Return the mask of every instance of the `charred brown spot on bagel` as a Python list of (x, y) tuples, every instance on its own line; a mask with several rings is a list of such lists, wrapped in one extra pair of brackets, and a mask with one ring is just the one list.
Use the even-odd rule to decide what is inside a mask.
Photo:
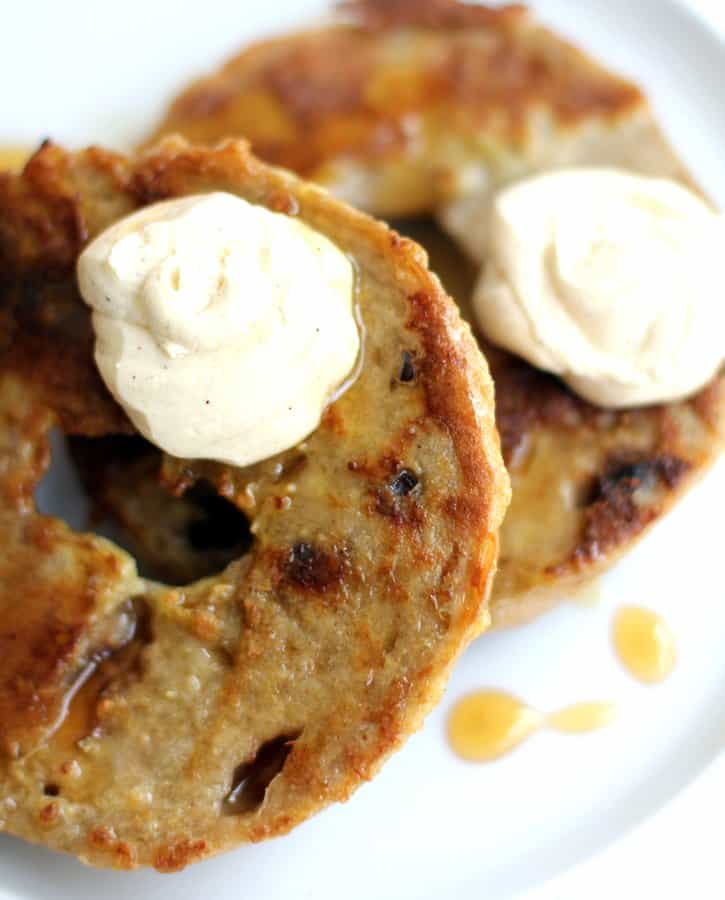
[(634, 452), (629, 453), (619, 452), (606, 461), (601, 475), (596, 477), (586, 498), (580, 537), (572, 556), (577, 563), (588, 563), (635, 536), (659, 514), (662, 501), (657, 495), (674, 491), (692, 466), (689, 462), (681, 458), (666, 454), (644, 457)]
[(596, 478), (586, 505), (591, 505), (619, 494), (630, 494), (639, 488), (649, 489), (657, 482), (661, 481), (669, 488), (675, 488), (689, 467), (689, 463), (684, 459), (664, 454), (653, 457), (640, 457), (635, 453), (626, 453), (620, 451), (605, 461), (603, 473)]
[(346, 546), (335, 544), (325, 546), (308, 541), (299, 541), (291, 547), (283, 564), (283, 576), (286, 581), (295, 587), (317, 593), (325, 593), (338, 587), (350, 573), (351, 567), (350, 550)]

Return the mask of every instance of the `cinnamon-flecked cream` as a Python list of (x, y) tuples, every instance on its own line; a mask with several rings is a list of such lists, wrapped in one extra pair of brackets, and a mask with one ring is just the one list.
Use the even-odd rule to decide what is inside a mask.
[(719, 263), (725, 251), (725, 220), (691, 192), (672, 181), (632, 175), (616, 169), (563, 169), (521, 181), (495, 195), (485, 219), (478, 218), (479, 235), (467, 234), (467, 246), (485, 264), (473, 297), (478, 324), (489, 339), (564, 379), (579, 395), (601, 406), (619, 408), (678, 400), (696, 392), (714, 376), (725, 360), (725, 297), (720, 284)]
[(177, 457), (211, 459), (243, 467), (294, 446), (318, 426), (323, 410), (354, 368), (361, 345), (354, 309), (354, 275), (351, 261), (327, 238), (300, 221), (221, 191), (158, 202), (122, 219), (94, 239), (79, 256), (77, 270), (80, 293), (93, 310), (96, 364), (107, 386), (140, 433), (163, 450)]

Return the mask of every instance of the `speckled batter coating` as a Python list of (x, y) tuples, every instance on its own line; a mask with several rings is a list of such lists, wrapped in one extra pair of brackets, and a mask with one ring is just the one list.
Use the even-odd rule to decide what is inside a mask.
[[(168, 872), (244, 842), (282, 834), (332, 801), (346, 800), (423, 721), (463, 646), (487, 624), (486, 600), (497, 555), (497, 533), (509, 495), (494, 422), (492, 384), (473, 339), (416, 245), (306, 183), (257, 161), (239, 141), (208, 151), (172, 139), (132, 161), (96, 148), (75, 155), (47, 145), (32, 158), (21, 176), (0, 174), (0, 473), (0, 560), (0, 828), (105, 867), (149, 865)], [(253, 537), (251, 550), (216, 576), (175, 588), (139, 579), (133, 558), (98, 537), (77, 534), (34, 510), (33, 491), (49, 462), (47, 431), (54, 424), (85, 438), (129, 433), (131, 428), (95, 373), (89, 312), (77, 294), (73, 265), (85, 242), (122, 215), (156, 199), (221, 189), (301, 219), (331, 237), (357, 264), (357, 303), (366, 334), (361, 374), (304, 444), (245, 470), (164, 459), (163, 478), (180, 494), (202, 476), (244, 509)], [(405, 359), (413, 359), (413, 377), (399, 379)]]

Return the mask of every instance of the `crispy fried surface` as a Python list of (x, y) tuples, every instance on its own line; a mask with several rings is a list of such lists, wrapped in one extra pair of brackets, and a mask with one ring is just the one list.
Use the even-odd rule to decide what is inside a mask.
[(155, 136), (178, 132), (198, 142), (212, 143), (227, 136), (246, 136), (259, 156), (328, 186), (340, 197), (384, 217), (411, 215), (428, 211), (488, 181), (490, 174), (509, 177), (522, 166), (545, 168), (579, 153), (597, 156), (597, 144), (627, 121), (634, 155), (641, 140), (651, 140), (652, 126), (643, 96), (634, 85), (610, 73), (535, 22), (520, 5), (495, 9), (446, 0), (431, 2), (360, 0), (344, 5), (348, 21), (329, 28), (281, 37), (251, 45), (212, 74), (187, 87), (175, 100)]
[(136, 588), (134, 561), (93, 535), (75, 535), (62, 523), (33, 513), (32, 493), (50, 461), (46, 434), (53, 419), (18, 379), (7, 375), (0, 386), (0, 532), (3, 538), (0, 559), (0, 757), (16, 758), (33, 749), (54, 727), (62, 713), (64, 699), (76, 678), (90, 663), (94, 653), (104, 653), (126, 640), (132, 626), (130, 612), (123, 604)]
[[(47, 146), (27, 163), (24, 179), (0, 171), (0, 290), (3, 294), (0, 309), (0, 349), (5, 365), (31, 382), (40, 399), (54, 410), (66, 432), (90, 435), (131, 431), (124, 414), (108, 394), (92, 361), (92, 331), (90, 319), (68, 275), (78, 254), (103, 217), (103, 199), (90, 209), (84, 209), (84, 196), (116, 184), (113, 168), (119, 161), (91, 152), (79, 160), (71, 180), (66, 155), (57, 147)], [(119, 215), (132, 209), (133, 198), (122, 194), (115, 204)]]
[[(346, 799), (416, 727), (438, 697), (457, 654), (488, 621), (485, 606), (508, 489), (494, 426), (492, 385), (472, 338), (415, 245), (313, 187), (258, 163), (240, 142), (205, 151), (172, 140), (134, 161), (97, 150), (69, 155), (54, 147), (43, 147), (21, 176), (0, 177), (0, 297), (7, 326), (22, 345), (27, 317), (40, 324), (31, 334), (41, 374), (29, 369), (29, 352), (6, 347), (0, 359), (0, 484), (9, 499), (0, 518), (4, 546), (0, 617), (0, 649), (16, 647), (0, 664), (0, 795), (7, 799), (0, 824), (8, 832), (75, 854), (88, 863), (125, 868), (147, 864), (169, 872), (241, 842), (279, 835), (330, 802)], [(202, 477), (243, 508), (255, 540), (249, 552), (217, 576), (172, 589), (137, 579), (132, 560), (99, 538), (75, 534), (35, 513), (31, 494), (48, 461), (47, 430), (55, 420), (77, 434), (109, 436), (126, 427), (93, 371), (85, 309), (74, 289), (74, 258), (85, 241), (129, 210), (164, 197), (222, 189), (297, 216), (330, 237), (357, 262), (359, 306), (366, 331), (362, 374), (303, 445), (245, 470), (165, 459), (162, 474), (168, 488), (182, 494)], [(43, 367), (62, 343), (69, 363), (47, 379)], [(16, 699), (37, 695), (50, 710), (39, 718)], [(60, 699), (70, 704), (60, 729), (55, 715)], [(66, 630), (50, 654), (56, 618)], [(413, 377), (400, 380), (404, 360), (414, 360)]]

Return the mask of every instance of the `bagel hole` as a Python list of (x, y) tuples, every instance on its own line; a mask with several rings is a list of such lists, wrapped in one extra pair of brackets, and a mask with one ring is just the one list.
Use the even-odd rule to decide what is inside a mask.
[(186, 584), (218, 573), (249, 550), (253, 540), (247, 518), (234, 504), (219, 495), (212, 484), (205, 480), (196, 481), (181, 497), (175, 497), (158, 479), (162, 457), (161, 451), (139, 436), (117, 436), (100, 438), (66, 437), (57, 430), (51, 433), (51, 466), (36, 490), (35, 501), (39, 512), (62, 519), (76, 531), (92, 532), (110, 540), (134, 556), (141, 576), (175, 585)]
[(254, 811), (262, 805), (268, 788), (272, 781), (282, 770), (295, 742), (302, 733), (298, 731), (290, 734), (285, 734), (263, 743), (253, 758), (239, 765), (234, 772), (231, 789), (222, 802), (222, 812), (226, 815), (238, 815)]

